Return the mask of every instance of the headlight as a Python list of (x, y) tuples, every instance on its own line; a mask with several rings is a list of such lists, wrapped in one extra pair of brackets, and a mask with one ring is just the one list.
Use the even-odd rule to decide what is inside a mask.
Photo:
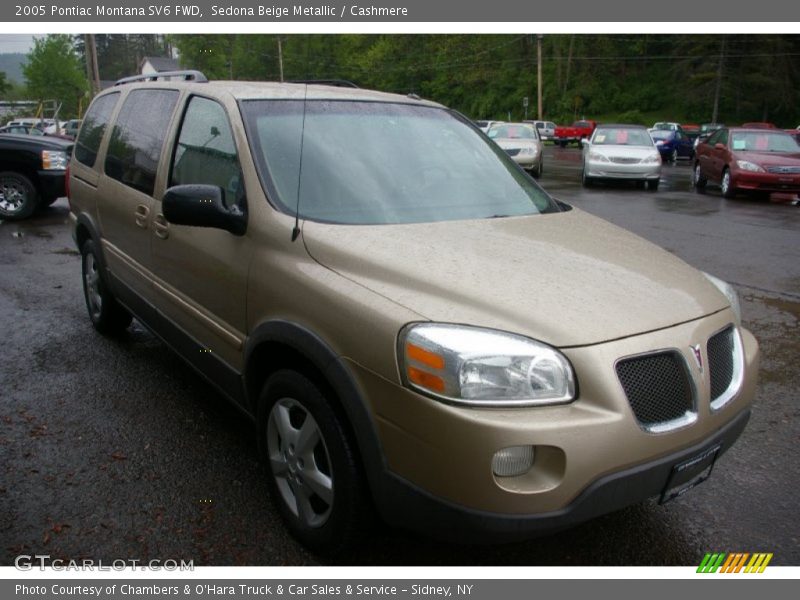
[(69, 160), (67, 153), (62, 151), (54, 151), (44, 150), (41, 152), (42, 166), (43, 170), (63, 170), (67, 167)]
[(534, 147), (527, 147), (522, 149), (521, 154), (526, 155), (530, 155), (535, 156), (538, 152), (538, 148)]
[(408, 326), (400, 332), (398, 353), (402, 378), (406, 386), (448, 402), (481, 406), (523, 406), (564, 403), (574, 399), (576, 386), (573, 370), (566, 357), (552, 347), (524, 337), (499, 331), (449, 324), (420, 323)]
[(641, 162), (644, 164), (656, 164), (661, 162), (661, 158), (659, 153), (655, 152), (645, 157)]
[(590, 160), (601, 162), (609, 162), (608, 158), (604, 155), (598, 152), (590, 151), (588, 154), (589, 161)]
[(736, 162), (738, 167), (743, 170), (753, 172), (765, 172), (765, 170), (760, 166), (752, 162), (744, 160), (737, 160)]
[(737, 324), (741, 323), (741, 308), (739, 298), (737, 293), (731, 285), (724, 281), (704, 272), (705, 277), (721, 291), (726, 296), (735, 315)]

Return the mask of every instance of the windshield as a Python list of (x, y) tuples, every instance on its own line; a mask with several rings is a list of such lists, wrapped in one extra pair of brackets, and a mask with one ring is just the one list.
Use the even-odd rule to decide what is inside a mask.
[(659, 140), (668, 139), (673, 136), (673, 132), (668, 130), (654, 130), (650, 132), (651, 136), (654, 140)]
[(495, 139), (529, 139), (534, 140), (536, 139), (536, 135), (533, 129), (528, 125), (510, 124), (505, 124), (503, 125), (495, 125), (491, 127), (487, 133), (488, 137)]
[(653, 146), (653, 142), (647, 130), (643, 129), (619, 128), (605, 128), (597, 130), (592, 141), (592, 145), (616, 145), (639, 146)]
[(787, 134), (764, 131), (762, 132), (736, 132), (732, 133), (731, 149), (735, 151), (778, 152), (782, 152), (795, 153), (800, 152), (800, 147), (792, 136)]
[(536, 214), (560, 211), (558, 205), (509, 159), (504, 151), (481, 135), (463, 120), (445, 109), (405, 104), (349, 101), (309, 100), (304, 114), (304, 101), (276, 100), (249, 100), (241, 103), (249, 141), (267, 196), (281, 210), (294, 215), (298, 205), (300, 218), (343, 224), (379, 224), (412, 223)]

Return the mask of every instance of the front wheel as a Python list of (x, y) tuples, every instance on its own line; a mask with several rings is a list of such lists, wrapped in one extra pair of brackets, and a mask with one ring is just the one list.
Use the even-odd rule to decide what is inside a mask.
[(258, 442), (260, 454), (267, 464), (270, 493), (289, 529), (296, 538), (312, 550), (329, 553), (354, 545), (362, 532), (370, 514), (363, 481), (357, 462), (355, 448), (346, 431), (345, 425), (319, 387), (304, 375), (292, 370), (280, 370), (269, 377), (261, 393), (258, 414)]
[(0, 218), (7, 220), (20, 220), (31, 216), (37, 208), (38, 196), (36, 189), (32, 181), (25, 175), (12, 171), (2, 171), (0, 175)]
[(649, 191), (655, 191), (657, 190), (659, 186), (660, 180), (656, 179), (652, 180), (648, 180), (646, 184)]
[(731, 199), (735, 197), (736, 193), (736, 190), (733, 184), (730, 172), (730, 169), (726, 168), (723, 172), (722, 178), (720, 186), (721, 188), (722, 196), (727, 199)]
[(586, 174), (586, 170), (585, 167), (582, 173), (582, 185), (585, 187), (590, 187), (594, 184), (594, 180)]
[(701, 190), (705, 188), (707, 183), (707, 178), (703, 175), (701, 167), (699, 162), (697, 162), (694, 167), (692, 175), (692, 183), (695, 188)]
[(669, 157), (669, 161), (673, 163), (676, 163), (678, 159), (678, 153), (677, 149), (673, 149)]

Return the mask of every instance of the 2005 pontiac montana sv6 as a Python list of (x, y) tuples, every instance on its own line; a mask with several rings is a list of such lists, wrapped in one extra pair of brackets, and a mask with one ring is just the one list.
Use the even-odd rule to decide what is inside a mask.
[(74, 236), (81, 253), (86, 304), (94, 326), (103, 333), (120, 332), (136, 316), (255, 421), (271, 491), (291, 531), (309, 547), (331, 550), (355, 538), (370, 504), (388, 522), (433, 534), (477, 540), (513, 540), (555, 530), (654, 496), (665, 502), (703, 480), (745, 427), (754, 393), (759, 352), (755, 338), (741, 326), (738, 299), (732, 288), (632, 234), (551, 198), (496, 145), (455, 111), (415, 98), (329, 85), (286, 83), (208, 82), (199, 72), (178, 72), (169, 79), (133, 77), (96, 96), (83, 123), (71, 162), (70, 193)]

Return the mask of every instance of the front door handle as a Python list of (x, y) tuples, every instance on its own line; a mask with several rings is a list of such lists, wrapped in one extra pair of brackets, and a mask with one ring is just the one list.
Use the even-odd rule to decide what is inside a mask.
[(135, 221), (136, 225), (142, 228), (147, 228), (147, 218), (149, 214), (149, 208), (145, 205), (141, 204), (136, 207), (135, 216)]
[(153, 226), (155, 231), (156, 236), (162, 239), (167, 239), (169, 236), (169, 224), (166, 220), (163, 214), (159, 214), (155, 218), (153, 222)]

